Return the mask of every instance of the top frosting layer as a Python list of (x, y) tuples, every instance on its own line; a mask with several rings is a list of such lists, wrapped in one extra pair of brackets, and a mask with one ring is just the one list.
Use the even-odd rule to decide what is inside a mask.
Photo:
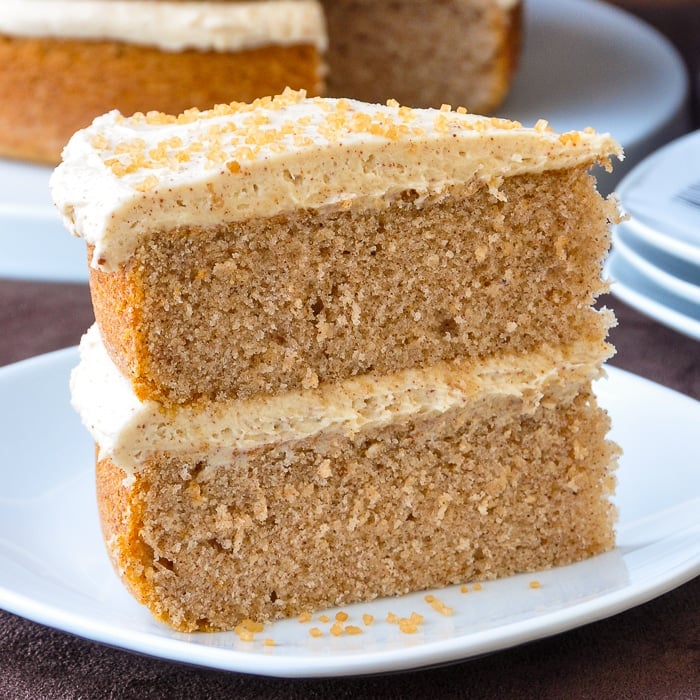
[(225, 2), (178, 2), (146, 0), (3, 0), (0, 4), (0, 32), (11, 36), (67, 38), (93, 40), (111, 40), (158, 47), (170, 51), (189, 49), (228, 51), (270, 44), (283, 45), (306, 43), (316, 45), (322, 52), (326, 47), (327, 39), (324, 16), (319, 0), (280, 0)]
[(50, 179), (53, 198), (69, 230), (94, 246), (92, 265), (107, 270), (115, 269), (135, 251), (141, 236), (181, 226), (209, 227), (249, 218), (273, 216), (300, 208), (350, 207), (358, 203), (373, 205), (409, 189), (424, 194), (438, 194), (451, 185), (482, 179), (496, 196), (503, 177), (605, 162), (613, 155), (622, 157), (621, 147), (608, 135), (587, 130), (557, 134), (542, 120), (529, 129), (516, 122), (467, 114), (464, 109), (411, 109), (390, 101), (385, 105), (373, 105), (345, 99), (307, 98), (303, 92), (287, 91), (279, 96), (260, 99), (251, 104), (221, 105), (208, 111), (191, 110), (176, 117), (159, 113), (139, 114), (127, 118), (115, 111), (97, 118), (91, 126), (75, 134), (63, 151), (63, 160)]

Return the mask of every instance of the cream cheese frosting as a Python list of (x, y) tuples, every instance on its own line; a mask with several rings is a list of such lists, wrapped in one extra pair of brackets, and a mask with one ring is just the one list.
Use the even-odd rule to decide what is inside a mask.
[(280, 0), (225, 2), (177, 2), (145, 0), (4, 0), (0, 5), (0, 33), (12, 36), (65, 38), (91, 40), (111, 40), (158, 47), (169, 52), (190, 49), (227, 51), (244, 49), (267, 45), (313, 44), (322, 52), (327, 46), (325, 19), (319, 0)]
[(443, 412), (489, 396), (499, 395), (523, 398), (532, 410), (537, 406), (547, 385), (554, 382), (576, 386), (600, 375), (600, 364), (612, 353), (609, 344), (580, 341), (567, 348), (544, 348), (523, 358), (499, 357), (477, 363), (468, 360), (438, 364), (427, 368), (406, 370), (384, 377), (364, 376), (351, 378), (341, 383), (274, 396), (264, 396), (243, 400), (230, 400), (165, 410), (155, 401), (141, 401), (135, 396), (130, 383), (113, 365), (102, 342), (97, 326), (93, 325), (81, 339), (80, 362), (71, 375), (71, 401), (99, 448), (100, 459), (106, 456), (128, 473), (135, 474), (149, 457), (164, 453), (185, 457), (206, 457), (207, 463), (215, 467), (227, 463), (235, 452), (250, 450), (266, 444), (310, 438), (323, 431), (352, 434), (362, 429), (380, 427), (420, 413)]
[(245, 104), (222, 105), (207, 111), (191, 110), (177, 117), (155, 113), (125, 117), (115, 111), (97, 118), (91, 126), (75, 134), (63, 151), (63, 160), (51, 177), (52, 196), (68, 230), (95, 246), (91, 265), (109, 271), (126, 262), (145, 234), (185, 226), (209, 227), (250, 218), (267, 217), (301, 208), (349, 207), (360, 202), (379, 203), (409, 189), (423, 194), (438, 194), (451, 185), (479, 179), (487, 183), (496, 196), (503, 177), (608, 161), (612, 155), (622, 157), (621, 147), (608, 135), (587, 130), (557, 134), (542, 119), (531, 129), (512, 121), (468, 114), (463, 108), (411, 109), (390, 101), (386, 105), (368, 104), (348, 99), (306, 98), (304, 91), (287, 91), (280, 95)]

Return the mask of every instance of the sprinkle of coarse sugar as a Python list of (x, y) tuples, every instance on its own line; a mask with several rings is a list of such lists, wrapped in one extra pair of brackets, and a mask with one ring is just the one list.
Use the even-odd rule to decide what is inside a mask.
[(529, 583), (529, 587), (532, 589), (537, 589), (541, 587), (541, 584), (539, 580), (531, 580)]
[(276, 645), (276, 643), (274, 639), (270, 638), (266, 638), (263, 643), (265, 647), (272, 647)]
[(235, 626), (234, 631), (235, 633), (241, 641), (250, 642), (254, 641), (256, 633), (262, 632), (265, 629), (263, 624), (249, 619), (245, 619)]
[(328, 615), (324, 614), (320, 615), (319, 614), (318, 620), (323, 623), (326, 623), (330, 621), (330, 619)]
[(309, 631), (310, 636), (314, 637), (315, 638), (319, 638), (323, 636), (323, 634), (322, 630), (317, 627), (312, 627)]
[(489, 121), (491, 125), (496, 128), (510, 130), (515, 129), (522, 128), (522, 124), (520, 122), (496, 117), (491, 117)]
[(156, 126), (177, 123), (178, 120), (176, 116), (157, 111), (150, 111), (145, 115), (137, 113), (131, 118), (139, 121), (142, 121), (149, 125)]
[(302, 612), (298, 617), (298, 621), (301, 623), (307, 623), (311, 621), (312, 619), (312, 614), (308, 612)]
[(404, 121), (414, 121), (417, 117), (415, 111), (411, 108), (406, 106), (400, 106), (398, 110), (399, 117)]
[(363, 631), (359, 626), (353, 625), (347, 625), (345, 628), (345, 632), (349, 635), (358, 635), (363, 633)]
[(446, 133), (449, 131), (451, 122), (445, 115), (442, 111), (435, 116), (433, 123), (433, 127), (437, 133)]
[(134, 189), (140, 192), (146, 192), (155, 189), (157, 186), (159, 181), (157, 177), (153, 175), (149, 175), (138, 183), (134, 184)]
[(327, 112), (331, 110), (331, 104), (325, 99), (321, 97), (315, 97), (313, 102), (323, 110)]
[(96, 134), (92, 136), (90, 143), (92, 147), (98, 150), (105, 150), (109, 147), (110, 143), (104, 135), (100, 134)]
[[(248, 163), (272, 153), (282, 153), (292, 148), (301, 149), (312, 148), (321, 138), (333, 143), (342, 142), (350, 134), (374, 136), (392, 141), (413, 138), (423, 138), (433, 130), (438, 134), (449, 134), (456, 130), (482, 132), (495, 128), (512, 129), (521, 127), (521, 123), (495, 117), (463, 119), (468, 109), (444, 104), (432, 114), (432, 127), (417, 126), (420, 112), (391, 99), (386, 102), (388, 109), (365, 108), (350, 100), (317, 98), (308, 101), (316, 106), (311, 115), (306, 111), (288, 118), (285, 113), (274, 119), (271, 113), (300, 103), (306, 99), (306, 92), (286, 89), (281, 95), (256, 99), (250, 104), (235, 102), (217, 105), (206, 112), (193, 108), (175, 116), (157, 112), (137, 113), (127, 119), (116, 114), (115, 120), (124, 120), (131, 125), (154, 125), (202, 123), (201, 127), (186, 138), (175, 136), (147, 143), (143, 138), (128, 138), (117, 144), (111, 144), (107, 136), (98, 134), (91, 138), (93, 147), (102, 153), (105, 165), (119, 178), (139, 172), (164, 168), (179, 170), (183, 163), (196, 160), (210, 167), (233, 175), (248, 174)], [(570, 132), (559, 137), (563, 144), (579, 145), (582, 141), (580, 132)], [(133, 187), (140, 191), (148, 191), (158, 184), (148, 176)], [(535, 126), (536, 131), (552, 131), (545, 120), (539, 120)], [(235, 120), (226, 118), (237, 114)]]
[(120, 159), (116, 158), (111, 158), (104, 161), (105, 166), (109, 168), (116, 177), (122, 177), (127, 174), (127, 169), (122, 163)]
[(295, 135), (293, 139), (293, 145), (296, 147), (312, 146), (314, 143), (313, 139), (310, 137), (302, 135)]
[(374, 616), (370, 614), (366, 613), (362, 615), (362, 619), (365, 626), (370, 626), (374, 621)]
[(335, 618), (338, 621), (343, 622), (347, 621), (349, 618), (348, 612), (340, 611), (336, 613)]
[(337, 637), (342, 635), (344, 631), (343, 626), (341, 622), (335, 622), (330, 628), (330, 632), (333, 636)]
[(433, 610), (445, 616), (451, 616), (453, 613), (453, 609), (449, 606), (448, 606), (441, 600), (431, 594), (424, 595), (424, 600), (431, 606)]
[(254, 633), (249, 630), (242, 628), (237, 626), (234, 630), (235, 633), (241, 641), (246, 642), (250, 642), (254, 641), (255, 637)]
[(482, 590), (482, 585), (479, 583), (474, 583), (472, 587), (472, 588), (474, 591), (478, 591)]
[(560, 135), (559, 138), (560, 143), (563, 145), (579, 146), (582, 142), (582, 138), (580, 132), (567, 132)]
[(400, 618), (398, 621), (398, 625), (401, 632), (407, 634), (416, 634), (419, 630), (419, 626), (423, 623), (424, 617), (416, 612), (412, 612), (411, 616), (407, 618)]
[(395, 624), (398, 623), (399, 619), (398, 615), (392, 612), (387, 613), (386, 621), (391, 624)]
[(552, 131), (548, 121), (544, 119), (540, 119), (534, 124), (534, 128), (537, 132), (541, 132)]
[(460, 586), (460, 592), (463, 593), (468, 593), (469, 591), (469, 587), (465, 584), (464, 584)]

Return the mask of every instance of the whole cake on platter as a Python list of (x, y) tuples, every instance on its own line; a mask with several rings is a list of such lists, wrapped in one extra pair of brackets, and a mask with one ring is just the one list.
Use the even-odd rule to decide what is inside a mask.
[(610, 423), (591, 390), (612, 350), (605, 339), (614, 317), (592, 306), (605, 287), (600, 272), (617, 206), (599, 196), (588, 168), (622, 154), (614, 139), (588, 130), (557, 135), (543, 121), (531, 128), (450, 108), (422, 109), (307, 96), (287, 90), (282, 95), (172, 116), (106, 114), (72, 137), (52, 178), (52, 195), (70, 232), (86, 239), (96, 323), (81, 342), (81, 360), (72, 377), (72, 401), (97, 443), (97, 488), (106, 547), (126, 586), (160, 619), (181, 630), (231, 629), (243, 619), (265, 621), (355, 601), (567, 564), (606, 551), (614, 545), (614, 471), (618, 449), (606, 437)]
[(127, 114), (155, 110), (177, 113), (194, 106), (204, 109), (233, 100), (249, 101), (257, 97), (282, 91), (287, 86), (318, 93), (323, 89), (323, 56), (327, 40), (324, 14), (318, 0), (238, 0), (234, 2), (159, 0), (3, 0), (0, 8), (0, 156), (57, 164), (63, 146), (75, 131), (88, 125), (95, 116), (116, 108)]
[(331, 93), (384, 103), (390, 97), (421, 106), (438, 106), (444, 101), (468, 105), (472, 111), (492, 110), (503, 98), (512, 79), (520, 48), (520, 2), (516, 0), (442, 0), (438, 2), (330, 0), (322, 5), (319, 0), (3, 0), (0, 8), (0, 156), (56, 164), (68, 138), (98, 115), (116, 108), (125, 114), (153, 111), (177, 113), (194, 106), (203, 109), (234, 100), (245, 101), (280, 92), (286, 87), (306, 89), (309, 94), (323, 94), (327, 78)]

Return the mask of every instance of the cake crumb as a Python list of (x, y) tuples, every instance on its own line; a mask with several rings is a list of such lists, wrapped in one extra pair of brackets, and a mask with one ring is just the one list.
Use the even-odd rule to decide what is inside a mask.
[(452, 607), (448, 606), (441, 600), (430, 594), (424, 595), (424, 599), (432, 608), (432, 609), (441, 614), (446, 616), (450, 616), (454, 613)]
[(422, 623), (424, 619), (423, 616), (416, 612), (412, 612), (410, 617), (406, 618), (399, 618), (398, 625), (401, 632), (407, 634), (413, 634), (419, 632), (419, 627)]
[(264, 624), (250, 619), (244, 619), (239, 624), (234, 627), (234, 632), (241, 641), (250, 642), (254, 641), (256, 633), (262, 632), (264, 629)]

